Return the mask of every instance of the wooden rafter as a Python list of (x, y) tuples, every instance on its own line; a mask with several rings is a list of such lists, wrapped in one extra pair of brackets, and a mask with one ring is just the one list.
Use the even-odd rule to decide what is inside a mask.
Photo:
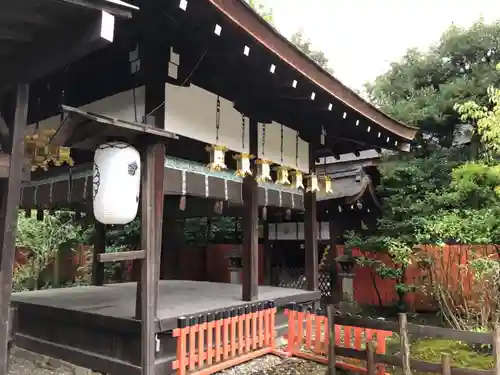
[(101, 13), (98, 17), (94, 17), (93, 22), (83, 24), (75, 30), (61, 34), (61, 30), (58, 30), (45, 44), (41, 43), (35, 43), (32, 48), (28, 49), (19, 56), (16, 56), (0, 66), (2, 72), (0, 76), (0, 87), (10, 86), (21, 81), (31, 81), (60, 68), (69, 63), (99, 48), (103, 47), (113, 41), (114, 29), (114, 16), (106, 13)]

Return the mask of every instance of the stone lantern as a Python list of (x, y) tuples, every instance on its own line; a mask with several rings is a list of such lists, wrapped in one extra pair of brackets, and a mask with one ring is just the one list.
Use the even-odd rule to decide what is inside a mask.
[(241, 245), (235, 245), (231, 250), (226, 256), (228, 260), (229, 279), (231, 284), (241, 284), (241, 277), (243, 265), (242, 262), (242, 249)]
[(354, 288), (353, 281), (355, 275), (353, 271), (356, 263), (356, 258), (352, 254), (352, 249), (346, 249), (343, 255), (336, 258), (337, 262), (340, 266), (341, 270), (340, 274), (341, 280), (342, 302), (341, 300), (340, 305), (341, 309), (348, 310), (352, 311), (357, 309), (357, 305), (354, 299)]

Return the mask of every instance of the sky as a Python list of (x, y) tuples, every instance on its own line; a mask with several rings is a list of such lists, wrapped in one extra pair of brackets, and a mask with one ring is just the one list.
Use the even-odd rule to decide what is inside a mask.
[(500, 0), (422, 0), (416, 1), (398, 0), (261, 0), (264, 4), (272, 8), (277, 29), (288, 38), (299, 29), (303, 29), (305, 34), (311, 39), (315, 48), (323, 50), (329, 60), (335, 76), (351, 88), (362, 89), (365, 82), (373, 80), (388, 69), (390, 62), (399, 60), (408, 48), (416, 47), (425, 50), (430, 45), (438, 41), (443, 31), (451, 24), (468, 27), (482, 15), (487, 23), (500, 18)]

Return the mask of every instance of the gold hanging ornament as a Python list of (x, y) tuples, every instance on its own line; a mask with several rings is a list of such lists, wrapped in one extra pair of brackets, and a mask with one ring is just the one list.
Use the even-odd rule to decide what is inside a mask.
[(207, 167), (212, 171), (219, 171), (227, 169), (225, 162), (225, 153), (228, 149), (224, 146), (218, 145), (214, 145), (210, 146), (207, 146), (206, 149), (210, 154), (210, 162)]
[(320, 191), (319, 185), (318, 183), (318, 179), (317, 175), (313, 173), (309, 176), (307, 186), (306, 192), (313, 192), (315, 193)]
[(330, 177), (325, 175), (322, 179), (322, 187), (324, 191), (325, 194), (332, 194), (333, 192), (332, 185), (332, 181)]
[(48, 165), (50, 161), (56, 166), (60, 166), (65, 163), (73, 167), (74, 162), (70, 155), (70, 148), (66, 147), (50, 146), (48, 145), (56, 130), (52, 129), (48, 129), (25, 137), (25, 154), (31, 165), (31, 170), (34, 171), (39, 168), (44, 170), (48, 170)]
[(237, 168), (236, 175), (242, 177), (249, 176), (247, 175), (252, 175), (251, 166), (250, 160), (254, 158), (254, 155), (253, 155), (246, 153), (241, 153), (239, 154), (234, 156), (234, 158), (237, 162)]
[(257, 182), (261, 183), (268, 182), (272, 182), (272, 179), (270, 174), (271, 170), (271, 166), (272, 162), (268, 160), (261, 159), (257, 159), (256, 161), (257, 167), (257, 174), (256, 178)]
[(295, 189), (299, 190), (303, 190), (304, 188), (303, 180), (303, 176), (302, 172), (298, 170), (294, 170), (293, 172), (292, 170), (291, 181), (291, 186)]
[(290, 185), (289, 176), (289, 168), (284, 166), (280, 166), (276, 168), (277, 172), (277, 179), (275, 183), (277, 184), (284, 185)]
[(227, 151), (227, 147), (218, 144), (219, 139), (220, 121), (220, 98), (218, 95), (217, 99), (216, 110), (216, 140), (214, 145), (208, 146), (207, 145), (206, 149), (210, 154), (210, 162), (207, 167), (212, 171), (219, 171), (227, 169), (225, 162), (225, 152)]
[[(237, 163), (237, 168), (236, 175), (240, 177), (245, 177), (249, 175), (252, 175), (250, 159), (251, 161), (255, 156), (249, 153), (243, 152), (234, 156)], [(244, 150), (246, 145), (245, 144), (245, 118), (242, 114), (242, 149)]]

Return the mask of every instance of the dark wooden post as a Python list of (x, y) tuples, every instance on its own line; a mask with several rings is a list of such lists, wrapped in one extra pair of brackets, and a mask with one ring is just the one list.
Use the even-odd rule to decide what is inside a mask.
[[(151, 141), (146, 139), (142, 154), (141, 207), (141, 247), (146, 253), (146, 258), (141, 263), (136, 302), (136, 318), (141, 319), (141, 349), (142, 359), (141, 363), (143, 375), (154, 375), (156, 350), (154, 326), (157, 314), (161, 254), (162, 230), (164, 203), (164, 175), (165, 147), (164, 140)], [(165, 125), (164, 105), (166, 96), (165, 88), (166, 74), (169, 58), (169, 48), (159, 49), (154, 47), (154, 35), (145, 35), (139, 46), (141, 69), (145, 82), (145, 115), (144, 122), (152, 126), (158, 127), (163, 129)], [(145, 15), (156, 11), (152, 8), (145, 9)], [(145, 2), (145, 8), (152, 3)]]
[(495, 375), (500, 375), (500, 324), (496, 323), (494, 326), (493, 337), (493, 350), (495, 369)]
[(328, 375), (336, 375), (336, 364), (335, 345), (336, 341), (335, 334), (334, 309), (333, 304), (328, 304), (327, 307), (328, 331), (329, 338), (328, 357)]
[[(255, 163), (252, 162), (252, 167), (253, 175), (244, 177), (242, 190), (243, 200), (243, 232), (242, 247), (243, 255), (242, 259), (243, 263), (242, 276), (243, 274), (242, 289), (242, 299), (245, 301), (252, 301), (258, 299), (258, 185), (255, 178), (256, 172)], [(250, 118), (249, 140), (250, 146), (250, 153), (257, 156), (258, 134), (258, 122)]]
[[(316, 192), (304, 192), (304, 207), (305, 211), (304, 224), (305, 254), (305, 271), (307, 286), (307, 290), (312, 291), (318, 290), (318, 242), (317, 240), (318, 234)], [(310, 149), (309, 162), (310, 172), (315, 173), (315, 154), (313, 146), (309, 145)]]
[(441, 360), (442, 366), (442, 375), (450, 375), (452, 374), (451, 369), (451, 355), (448, 353), (443, 353), (442, 356), (442, 362)]
[(399, 313), (399, 319), (400, 349), (402, 365), (401, 366), (403, 371), (403, 375), (411, 375), (410, 358), (410, 347), (408, 334), (407, 323), (407, 316), (403, 313)]
[(375, 375), (376, 373), (375, 354), (376, 348), (376, 344), (372, 341), (370, 339), (370, 341), (366, 343), (366, 351), (367, 371), (367, 375)]
[(336, 259), (338, 255), (337, 247), (338, 243), (338, 238), (340, 230), (340, 225), (337, 220), (330, 218), (329, 223), (329, 244), (330, 248), (328, 254), (328, 259), (330, 282), (330, 289), (331, 303), (334, 304), (339, 303), (341, 299), (341, 292), (338, 281), (338, 267)]
[(272, 252), (273, 250), (270, 243), (269, 238), (269, 224), (266, 220), (263, 224), (263, 237), (264, 259), (264, 279), (265, 285), (271, 285), (272, 275)]
[(99, 254), (105, 253), (106, 239), (106, 229), (105, 225), (95, 220), (94, 226), (95, 230), (95, 234), (93, 248), (92, 271), (92, 285), (99, 286), (104, 285), (105, 277), (105, 266), (103, 262), (99, 262), (98, 257)]
[(11, 154), (10, 162), (9, 177), (1, 183), (0, 189), (1, 193), (0, 228), (0, 242), (1, 246), (0, 251), (0, 374), (6, 374), (8, 362), (8, 340), (9, 314), (12, 285), (12, 276), (14, 260), (14, 250), (18, 210), (20, 195), (22, 168), (24, 156), (24, 136), (27, 120), (27, 115), (29, 96), (29, 86), (26, 84), (22, 84), (17, 87), (17, 95), (15, 111), (13, 118), (10, 116), (5, 119), (10, 126), (10, 132), (9, 149), (5, 150)]

